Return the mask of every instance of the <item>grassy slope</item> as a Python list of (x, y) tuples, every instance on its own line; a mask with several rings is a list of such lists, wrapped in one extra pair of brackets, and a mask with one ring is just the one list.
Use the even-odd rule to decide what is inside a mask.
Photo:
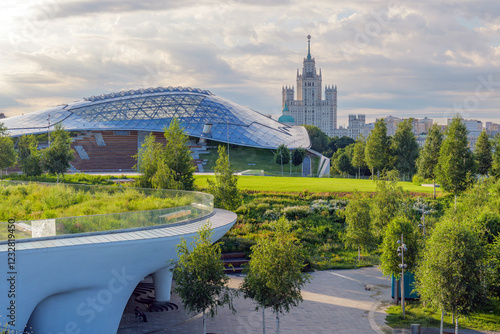
[[(375, 182), (370, 180), (354, 179), (324, 178), (288, 177), (252, 176), (240, 176), (238, 180), (238, 188), (245, 190), (262, 191), (291, 192), (302, 192), (306, 190), (310, 192), (352, 192), (356, 191), (365, 192), (375, 192), (376, 188)], [(400, 182), (399, 184), (407, 191), (432, 194), (433, 190), (432, 187), (422, 187), (409, 182)], [(201, 188), (206, 188), (207, 184), (206, 179), (215, 177), (211, 175), (195, 175), (195, 185)]]

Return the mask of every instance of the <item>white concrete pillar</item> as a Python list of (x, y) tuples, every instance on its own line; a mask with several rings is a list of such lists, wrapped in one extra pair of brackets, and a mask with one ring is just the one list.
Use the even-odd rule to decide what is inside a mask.
[(155, 292), (155, 296), (156, 302), (165, 302), (170, 300), (170, 296), (173, 274), (173, 265), (159, 270), (153, 273), (153, 279)]

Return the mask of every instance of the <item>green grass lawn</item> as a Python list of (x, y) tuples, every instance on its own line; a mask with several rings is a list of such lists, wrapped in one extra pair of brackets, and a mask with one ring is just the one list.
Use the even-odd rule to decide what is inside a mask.
[[(388, 315), (386, 319), (387, 324), (394, 328), (408, 328), (412, 324), (421, 324), (422, 327), (439, 327), (441, 314), (440, 312), (427, 308), (421, 306), (420, 302), (408, 302), (405, 308), (405, 318), (403, 321), (401, 306), (391, 306), (387, 311)], [(500, 301), (497, 299), (492, 299), (483, 309), (472, 314), (468, 317), (459, 318), (459, 328), (482, 330), (500, 331)], [(444, 316), (444, 328), (453, 328), (451, 313)]]
[[(310, 192), (352, 192), (356, 191), (365, 192), (376, 192), (376, 183), (370, 180), (356, 179), (326, 178), (292, 177), (251, 176), (240, 176), (238, 180), (238, 188), (243, 190), (262, 191), (289, 192), (302, 192), (306, 190)], [(399, 182), (403, 189), (411, 192), (432, 194), (433, 190), (432, 187), (422, 187), (409, 182)], [(207, 178), (214, 178), (214, 175), (195, 175), (195, 184), (200, 188), (207, 188)], [(442, 192), (438, 188), (438, 193)]]

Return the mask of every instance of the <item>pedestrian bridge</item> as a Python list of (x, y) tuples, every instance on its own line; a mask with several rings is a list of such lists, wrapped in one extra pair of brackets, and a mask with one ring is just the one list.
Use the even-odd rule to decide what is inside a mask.
[[(152, 274), (155, 286), (156, 300), (160, 302), (169, 300), (172, 277), (171, 269), (177, 260), (176, 246), (180, 243), (181, 238), (190, 239), (195, 236), (200, 227), (208, 222), (212, 225), (214, 242), (223, 236), (236, 221), (236, 215), (231, 212), (213, 208), (213, 196), (195, 192), (162, 191), (160, 196), (184, 197), (191, 203), (178, 207), (155, 210), (18, 222), (12, 220), (0, 224), (0, 264), (4, 275), (0, 281), (0, 328), (6, 328), (23, 333), (25, 327), (28, 332), (48, 334), (107, 333), (116, 333), (126, 304), (137, 284), (145, 277)], [(152, 196), (159, 194), (152, 190), (145, 190)]]

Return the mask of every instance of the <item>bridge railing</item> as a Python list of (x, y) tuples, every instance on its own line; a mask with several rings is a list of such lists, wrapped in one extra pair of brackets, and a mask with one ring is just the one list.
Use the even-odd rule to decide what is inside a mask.
[[(79, 236), (89, 234), (107, 234), (123, 230), (132, 231), (136, 229), (152, 228), (165, 225), (179, 223), (204, 217), (213, 212), (213, 195), (199, 192), (159, 189), (154, 189), (108, 186), (96, 186), (61, 184), (57, 185), (48, 183), (36, 183), (46, 188), (47, 194), (50, 194), (51, 187), (68, 187), (85, 194), (90, 194), (97, 197), (102, 193), (112, 194), (129, 191), (133, 195), (148, 197), (152, 200), (165, 199), (165, 208), (151, 210), (111, 213), (31, 220), (18, 220), (14, 217), (8, 221), (0, 223), (0, 244), (6, 244), (10, 239), (18, 242), (27, 241), (33, 238), (49, 239), (63, 237)], [(17, 185), (30, 185), (25, 182), (0, 182), (0, 186)]]

